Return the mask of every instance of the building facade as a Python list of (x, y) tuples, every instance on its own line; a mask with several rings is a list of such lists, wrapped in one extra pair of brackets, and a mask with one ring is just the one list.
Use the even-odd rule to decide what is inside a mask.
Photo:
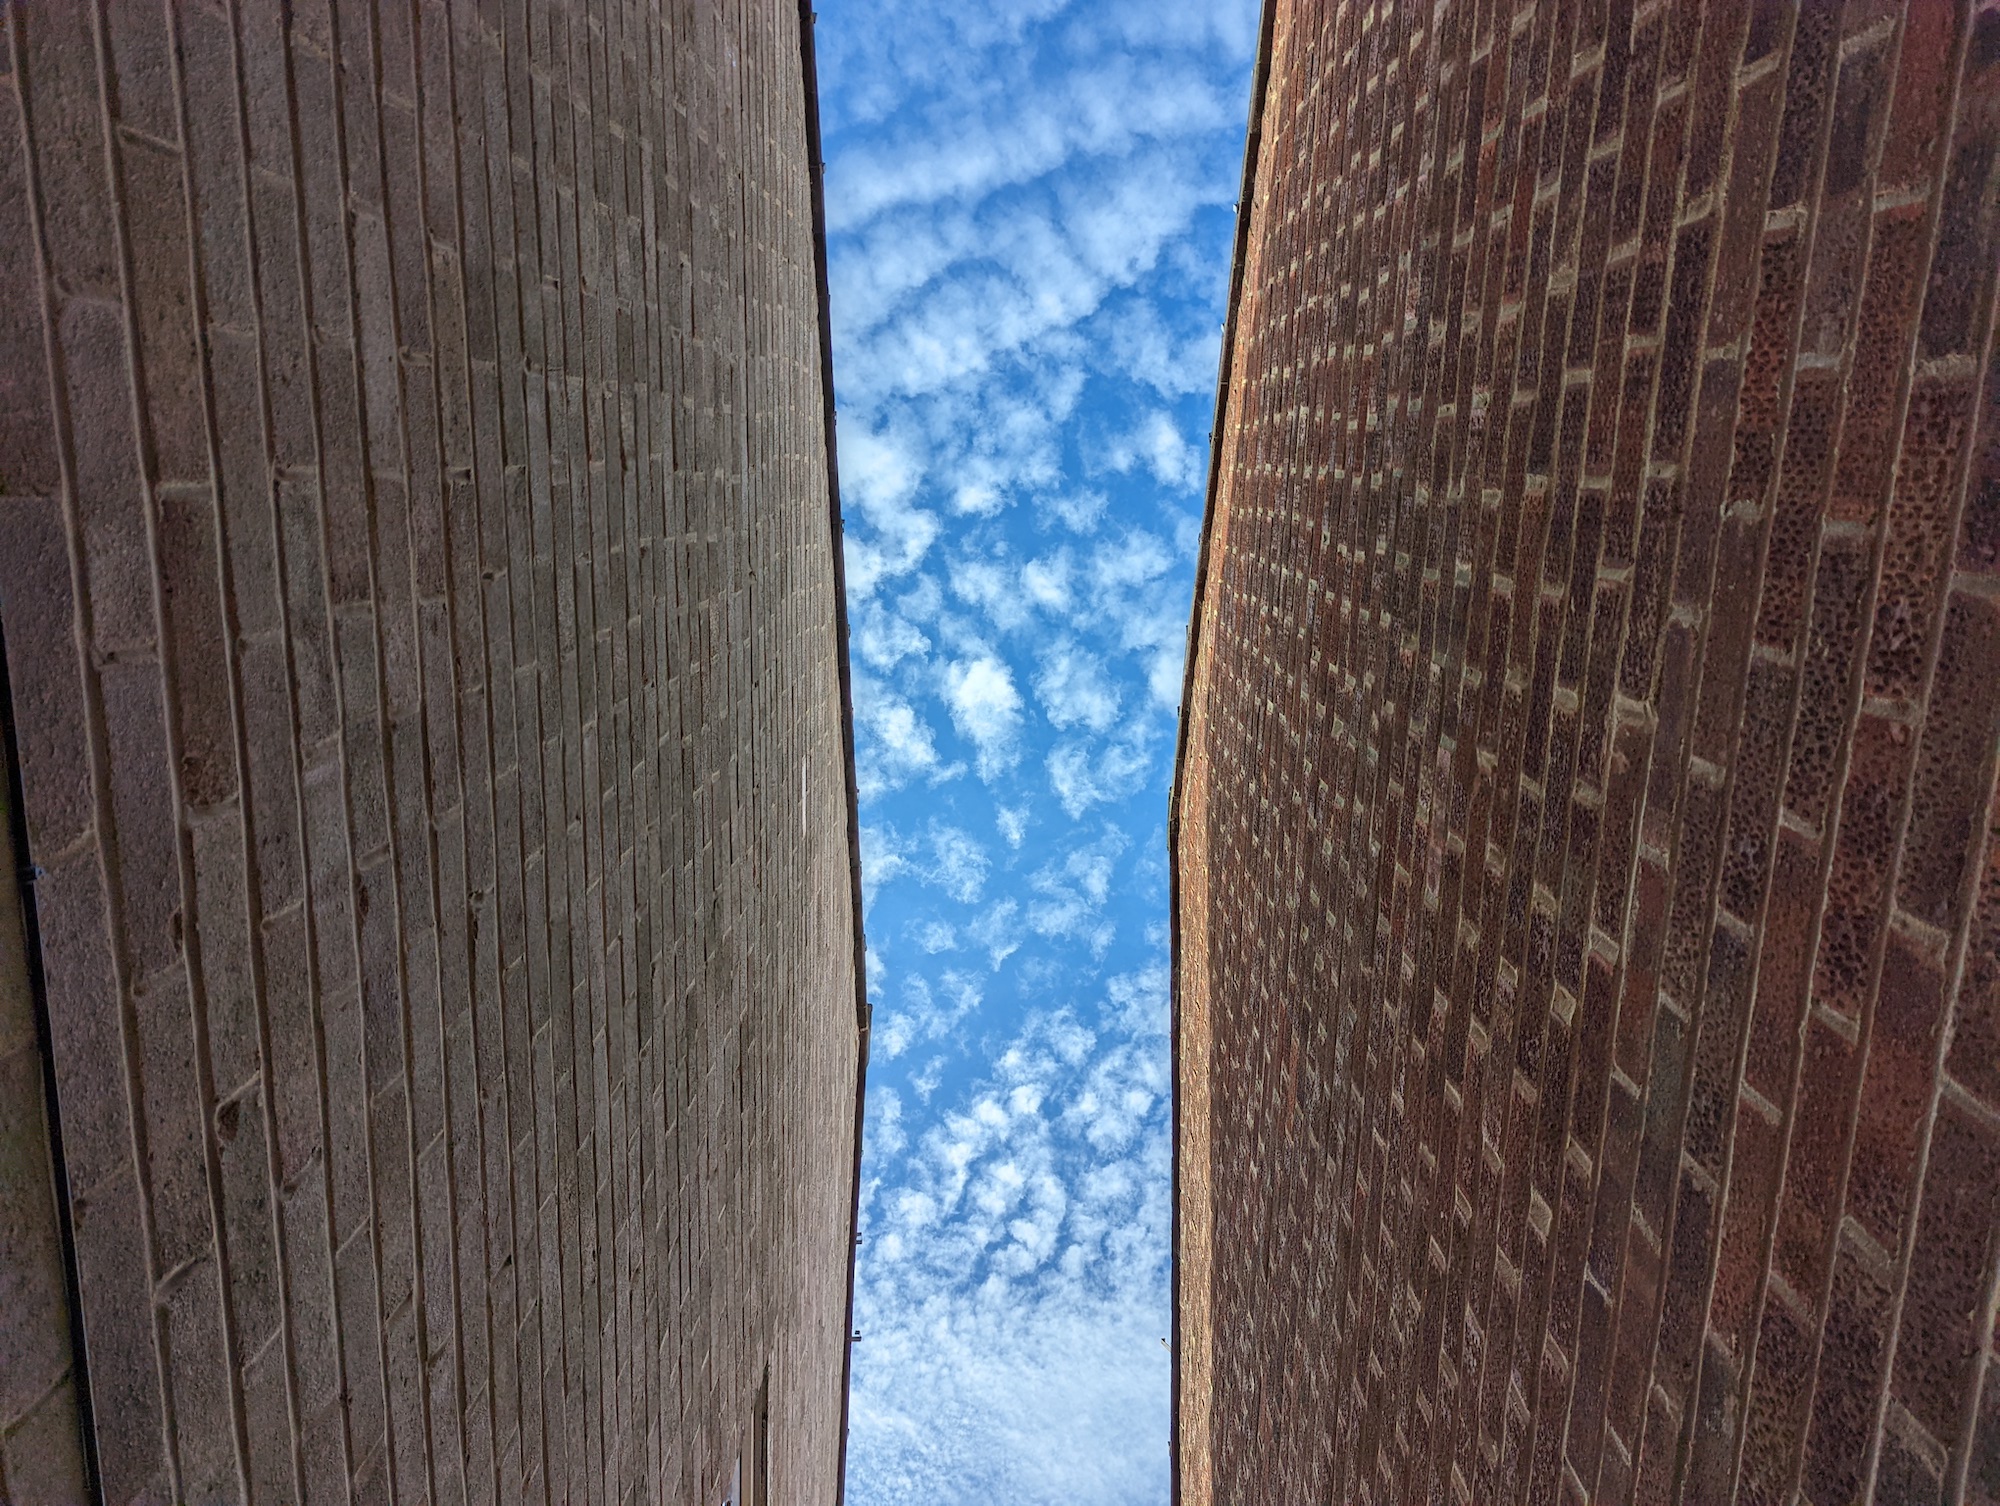
[(1256, 86), (1172, 830), (1177, 920), (1177, 1482), (1185, 1503), (2000, 1501), (2000, 838), (2000, 372), (1994, 360), (1994, 280), (2000, 260), (2000, 8), (1980, 2), (1376, 4), (1270, 0)]
[(794, 4), (529, 0), (68, 0), (0, 6), (0, 597), (13, 858), (0, 915), (0, 1498), (10, 1502), (830, 1502), (840, 1494), (860, 1069), (866, 1046), (809, 13)]

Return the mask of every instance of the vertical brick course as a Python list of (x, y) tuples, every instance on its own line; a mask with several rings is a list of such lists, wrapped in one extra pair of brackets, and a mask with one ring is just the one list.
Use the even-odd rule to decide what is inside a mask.
[(1418, 4), (1272, 0), (1257, 88), (1171, 840), (1177, 876), (1179, 1487), (1185, 1501), (1809, 1502), (1996, 1499), (2000, 1212), (1993, 1207), (2000, 914), (2000, 619), (1994, 587), (2000, 383), (1993, 324), (2000, 230), (2000, 9), (1988, 4)]
[[(0, 1282), (0, 1499), (78, 1500), (92, 1468), (108, 1500), (621, 1502), (718, 1499), (769, 1395), (772, 1501), (832, 1500), (839, 1486), (861, 1000), (811, 136), (799, 12), (787, 6), (402, 0), (100, 0), (0, 11), (0, 604), (49, 1027), (44, 1055), (11, 908), (0, 921)], [(66, 1187), (83, 1353), (73, 1357), (57, 1198)], [(44, 1062), (56, 1083), (60, 1165), (42, 1123)]]

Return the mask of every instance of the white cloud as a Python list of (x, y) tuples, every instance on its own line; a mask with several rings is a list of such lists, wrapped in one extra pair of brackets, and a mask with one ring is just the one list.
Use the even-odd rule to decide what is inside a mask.
[(907, 1146), (907, 1136), (903, 1129), (901, 1100), (893, 1087), (883, 1086), (872, 1089), (868, 1097), (868, 1154), (877, 1158), (892, 1158), (900, 1154)]
[(1204, 454), (1185, 440), (1169, 414), (1156, 409), (1141, 419), (1132, 429), (1110, 442), (1105, 455), (1106, 464), (1121, 475), (1139, 467), (1149, 471), (1162, 486), (1189, 491), (1199, 490), (1205, 479)]
[(913, 934), (917, 943), (924, 951), (933, 955), (953, 949), (957, 944), (957, 933), (952, 925), (940, 919), (933, 918), (917, 924)]
[(1048, 498), (1047, 505), (1057, 518), (1074, 532), (1087, 533), (1093, 531), (1105, 513), (1109, 499), (1100, 491), (1081, 491)]
[(857, 781), (860, 798), (866, 801), (886, 791), (898, 788), (916, 776), (947, 777), (954, 771), (941, 764), (932, 731), (913, 705), (880, 680), (858, 673), (853, 678), (854, 713), (857, 735)]
[(1003, 555), (996, 552), (985, 557), (968, 557), (955, 562), (950, 573), (951, 590), (961, 599), (980, 607), (995, 626), (1005, 631), (1019, 628), (1029, 620), (1031, 600), (1021, 589), (1020, 577)]
[(1154, 704), (1172, 711), (1179, 707), (1184, 686), (1185, 646), (1184, 640), (1161, 645), (1147, 659), (1148, 689)]
[[(1164, 944), (1152, 906), (1129, 901), (1164, 891), (1140, 803), (1177, 696), (1208, 419), (1256, 6), (1249, 0), (824, 0), (819, 26), (853, 645), (863, 781), (874, 801), (864, 855), (876, 944), (901, 946), (892, 988), (870, 953), (880, 1046), (864, 1160), (863, 1223), (847, 1498), (857, 1506), (1003, 1501), (1031, 1506), (1140, 1506), (1166, 1497), (1169, 1179), (1165, 970), (1154, 961)], [(961, 769), (955, 734), (983, 784), (942, 788)]]
[(864, 600), (884, 581), (908, 573), (920, 563), (939, 533), (936, 515), (913, 502), (924, 473), (922, 461), (905, 441), (858, 426), (840, 435), (842, 492), (846, 501), (855, 504), (866, 532), (848, 521), (843, 542), (849, 593)]
[(1021, 700), (1007, 664), (989, 652), (948, 664), (944, 676), (945, 698), (957, 729), (976, 746), (981, 775), (989, 778), (1012, 761), (1016, 736), (1021, 723)]
[(1027, 922), (1034, 931), (1046, 938), (1078, 940), (1099, 956), (1115, 937), (1115, 926), (1103, 914), (1117, 860), (1128, 841), (1120, 830), (1111, 828), (1094, 843), (1068, 852), (1060, 863), (1047, 865), (1032, 876), (1030, 886), (1036, 897), (1027, 908)]
[(886, 673), (906, 658), (921, 659), (930, 647), (930, 640), (907, 618), (875, 601), (863, 601), (851, 617), (851, 639), (857, 655), (872, 668)]
[(977, 900), (986, 877), (989, 861), (985, 848), (960, 828), (934, 823), (928, 834), (935, 862), (923, 872), (924, 881), (942, 888), (953, 898), (966, 904)]
[(1068, 816), (1077, 820), (1093, 806), (1122, 798), (1140, 788), (1152, 762), (1142, 741), (1128, 737), (1093, 748), (1083, 742), (1069, 741), (1056, 744), (1046, 759), (1050, 788)]
[(1162, 398), (1209, 397), (1215, 389), (1220, 352), (1220, 328), (1212, 321), (1202, 318), (1197, 325), (1185, 315), (1171, 324), (1155, 302), (1130, 294), (1111, 299), (1093, 321), (1093, 330), (1101, 343), (1102, 356), (1110, 369), (1133, 381), (1147, 385)]
[(1057, 614), (1065, 613), (1071, 605), (1073, 563), (1066, 549), (1045, 558), (1033, 560), (1022, 568), (1020, 584), (1029, 601), (1046, 611)]
[(987, 951), (993, 968), (997, 970), (1021, 945), (1022, 935), (1017, 920), (1020, 907), (1013, 899), (1005, 899), (992, 906), (967, 927), (968, 934)]
[(835, 153), (826, 166), (830, 233), (849, 231), (890, 210), (948, 202), (977, 203), (1003, 188), (1031, 182), (1083, 158), (1125, 157), (1150, 139), (1171, 139), (1204, 133), (1223, 125), (1236, 113), (1204, 73), (1168, 58), (1110, 54), (1094, 68), (1073, 72), (1039, 88), (1032, 86), (995, 97), (976, 115), (959, 117), (948, 130), (926, 129), (920, 140), (898, 139)]
[(871, 903), (874, 895), (882, 885), (889, 883), (909, 867), (910, 846), (893, 829), (883, 825), (863, 823), (859, 830), (860, 853), (866, 893)]
[(913, 973), (904, 984), (899, 1001), (891, 1008), (877, 1008), (873, 1029), (874, 1039), (888, 1060), (896, 1060), (918, 1041), (936, 1041), (946, 1037), (982, 1004), (983, 992), (974, 976), (955, 969), (943, 972), (935, 982)]
[(1029, 811), (1028, 806), (1013, 806), (1001, 805), (996, 807), (995, 814), (996, 826), (1010, 847), (1019, 849), (1022, 845), (1028, 825)]
[[(987, 1501), (1133, 1503), (1156, 1501), (1166, 1489), (1168, 1330), (1166, 1233), (1169, 1221), (1165, 1038), (1127, 1035), (1119, 1006), (1106, 1001), (1107, 1029), (1091, 1030), (1066, 1009), (1031, 1016), (919, 1137), (908, 1134), (901, 1099), (893, 1102), (894, 1152), (872, 1143), (862, 1216), (868, 1239), (856, 1293), (857, 1348), (851, 1406), (850, 1485), (868, 1502)], [(1118, 977), (1109, 992), (1127, 997), (1147, 990), (1146, 980)], [(938, 1089), (927, 1063), (922, 1082)]]
[(1045, 655), (1034, 687), (1050, 723), (1061, 730), (1081, 725), (1099, 733), (1109, 729), (1116, 717), (1121, 703), (1116, 689), (1111, 683), (1099, 658), (1071, 640), (1062, 640)]
[(1099, 590), (1110, 593), (1121, 593), (1148, 586), (1173, 568), (1174, 558), (1156, 536), (1134, 529), (1116, 540), (1105, 540), (1091, 553), (1090, 570), (1093, 583)]

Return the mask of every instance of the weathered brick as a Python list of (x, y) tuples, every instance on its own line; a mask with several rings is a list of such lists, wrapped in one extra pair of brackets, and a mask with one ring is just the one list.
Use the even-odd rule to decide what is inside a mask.
[(90, 633), (99, 652), (143, 650), (155, 644), (150, 561), (145, 526), (146, 495), (132, 411), (133, 399), (122, 311), (116, 306), (77, 299), (68, 303), (58, 317), (58, 341), (66, 379), (68, 420), (76, 431), (92, 436), (89, 443), (74, 447), (74, 504), (81, 523), (81, 549), (89, 597)]
[[(1883, 1405), (1891, 1338), (1967, 1302), (1995, 1217), (1974, 1207), (1975, 1239), (1943, 1234), (1973, 1153), (1931, 1128), (1960, 1089), (2000, 1104), (1988, 841), (1996, 776), (1994, 390), (1978, 388), (1993, 321), (1997, 30), (1957, 4), (1618, 6), (1435, 9), (1274, 0), (1240, 248), (1169, 838), (1177, 878), (1179, 1489), (1189, 1503), (1291, 1499), (1827, 1502), (1947, 1486), (1981, 1337), (1910, 1346), (1912, 1389)], [(1448, 1232), (1450, 1283), (1414, 1276)], [(1446, 1019), (1477, 1027), (1432, 1064)]]
[[(710, 1499), (736, 1461), (763, 1376), (772, 1375), (774, 1499), (827, 1499), (838, 1491), (860, 1012), (835, 553), (801, 38), (782, 5), (706, 18), (373, 0), (254, 5), (107, 3), (8, 11), (0, 60), (0, 266), (18, 293), (0, 312), (0, 593), (44, 963), (98, 1446), (107, 1498), (299, 1502)], [(72, 1401), (52, 1372), (25, 1416), (0, 1415), (0, 1496), (76, 1497)], [(22, 1021), (0, 1016), (0, 1114), (11, 1130), (38, 1078)], [(813, 801), (771, 800), (760, 770), (805, 764)], [(694, 339), (715, 308), (747, 310)]]
[(1901, 1318), (1892, 1385), (1894, 1396), (1938, 1439), (1955, 1439), (1972, 1398), (1980, 1350), (1992, 1337), (1979, 1329), (1995, 1257), (2000, 1254), (2000, 1137), (1948, 1099), (1938, 1105)]
[(0, 496), (54, 495), (60, 487), (58, 436), (53, 425), (49, 375), (39, 301), (25, 292), (35, 286), (36, 250), (30, 222), (30, 179), (21, 130), (20, 101), (11, 85), (0, 89), (0, 132), (8, 145), (0, 150), (0, 284), (17, 291), (0, 306), (0, 453), (8, 458), (0, 473)]
[(1885, 1249), (1898, 1249), (1915, 1197), (1922, 1123), (1935, 1091), (1935, 1066), (1944, 1019), (1944, 982), (1934, 961), (1896, 927), (1887, 938), (1858, 1109), (1846, 1202), (1849, 1212)]
[(152, 1284), (140, 1212), (140, 1193), (129, 1167), (87, 1191), (72, 1193), (78, 1285), (82, 1303), (99, 1474), (106, 1499), (165, 1498), (168, 1486)]
[(73, 661), (77, 616), (65, 527), (58, 504), (45, 499), (0, 500), (0, 610), (4, 610), (17, 751), (27, 801), (23, 816), (31, 852), (53, 855), (72, 847), (93, 819), (90, 754), (81, 667)]
[(131, 313), (143, 382), (152, 479), (156, 484), (207, 482), (210, 472), (203, 381), (194, 325), (194, 291), (190, 284), (188, 208), (182, 156), (129, 138), (121, 148), (126, 234), (144, 252), (133, 257)]
[(1893, 1296), (1879, 1277), (1849, 1250), (1843, 1248), (1835, 1263), (1827, 1304), (1820, 1361), (1801, 1479), (1802, 1490), (1813, 1500), (1850, 1500), (1858, 1492), (1874, 1426), (1876, 1401), (1882, 1381)]
[(65, 289), (88, 296), (116, 295), (119, 281), (105, 146), (105, 130), (91, 13), (78, 5), (38, 11), (21, 22), (23, 65), (17, 78), (22, 102), (33, 123), (35, 139), (34, 171), (46, 217), (44, 232), (49, 262), (61, 268)]
[(171, 669), (178, 756), (176, 775), (181, 799), (191, 808), (211, 807), (230, 799), (237, 793), (236, 732), (230, 694), (232, 666), (226, 649), (214, 503), (206, 491), (190, 494), (178, 490), (159, 497), (156, 529), (160, 596)]
[(0, 1417), (9, 1425), (32, 1410), (33, 1404), (71, 1369), (68, 1297), (64, 1285), (64, 1257), (56, 1207), (40, 1053), (31, 1042), (0, 1056), (0, 1093), (11, 1108), (0, 1128), (0, 1293), (6, 1304), (0, 1323)]
[(1912, 915), (1954, 932), (1962, 916), (1962, 886), (1978, 862), (1980, 841), (1990, 828), (1989, 799), (1996, 751), (2000, 749), (2000, 686), (1991, 668), (2000, 661), (2000, 602), (1961, 592), (1948, 600), (1913, 780), (1906, 847), (1924, 860), (1906, 865), (1898, 884), (1897, 899)]

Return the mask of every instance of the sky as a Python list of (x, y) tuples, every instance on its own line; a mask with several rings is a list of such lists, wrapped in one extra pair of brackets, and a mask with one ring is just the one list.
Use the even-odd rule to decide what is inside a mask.
[(1165, 817), (1256, 25), (1255, 0), (820, 0), (817, 30), (873, 1040), (867, 1088), (847, 1492), (853, 1506), (1162, 1503), (1168, 1499), (1170, 1138)]

